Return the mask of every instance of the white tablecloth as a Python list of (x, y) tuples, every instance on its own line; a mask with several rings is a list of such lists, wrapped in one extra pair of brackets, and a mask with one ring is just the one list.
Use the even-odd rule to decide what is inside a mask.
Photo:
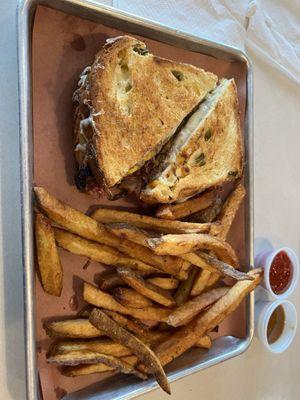
[[(25, 399), (24, 347), (23, 342), (23, 308), (22, 279), (19, 177), (19, 145), (17, 91), (16, 33), (15, 24), (15, 1), (3, 0), (0, 3), (0, 91), (1, 95), (0, 106), (0, 361), (0, 399)], [(255, 224), (256, 248), (260, 248), (269, 241), (275, 246), (287, 245), (295, 249), (300, 255), (300, 241), (298, 224), (300, 220), (300, 191), (299, 182), (300, 160), (300, 140), (299, 136), (300, 116), (299, 110), (300, 90), (293, 82), (266, 63), (250, 49), (250, 55), (254, 64), (255, 82)], [(266, 352), (260, 343), (256, 340), (244, 355), (215, 367), (201, 372), (172, 384), (173, 400), (177, 399), (244, 400), (276, 399), (295, 400), (299, 398), (300, 386), (299, 378), (300, 368), (299, 356), (300, 348), (300, 335), (283, 355), (274, 356)], [(161, 1), (162, 5), (159, 9), (158, 16), (168, 15), (168, 24), (172, 25), (172, 13), (179, 12), (176, 2)], [(143, 396), (144, 399), (161, 399), (165, 396), (158, 390)], [(300, 295), (299, 287), (293, 299), (300, 312)], [(191, 28), (192, 16), (183, 20), (187, 30)], [(295, 22), (299, 7), (299, 2), (291, 20)], [(183, 0), (177, 3), (192, 3)], [(149, 2), (140, 0), (141, 5)]]

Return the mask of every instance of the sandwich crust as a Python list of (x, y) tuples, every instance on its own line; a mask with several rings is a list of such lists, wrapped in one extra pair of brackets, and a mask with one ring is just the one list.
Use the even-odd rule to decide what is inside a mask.
[(74, 99), (77, 104), (77, 115), (81, 114), (85, 121), (80, 120), (75, 127), (75, 134), (78, 140), (78, 132), (84, 130), (84, 135), (87, 143), (80, 147), (77, 140), (75, 149), (76, 159), (80, 158), (76, 151), (86, 151), (88, 160), (85, 160), (93, 171), (93, 175), (101, 173), (104, 178), (106, 185), (110, 188), (119, 183), (124, 177), (133, 173), (137, 170), (147, 161), (157, 154), (163, 145), (174, 133), (182, 121), (215, 86), (218, 78), (213, 74), (187, 64), (179, 63), (157, 57), (149, 53), (144, 43), (132, 37), (122, 36), (108, 41), (96, 56), (93, 64), (81, 77)]
[(235, 82), (231, 79), (222, 81), (220, 85), (201, 103), (198, 109), (190, 118), (177, 135), (172, 144), (170, 151), (162, 162), (160, 170), (141, 192), (141, 199), (146, 202), (153, 203), (166, 203), (182, 201), (213, 186), (220, 185), (228, 181), (236, 179), (241, 176), (243, 168), (243, 160), (242, 141), (237, 94)]

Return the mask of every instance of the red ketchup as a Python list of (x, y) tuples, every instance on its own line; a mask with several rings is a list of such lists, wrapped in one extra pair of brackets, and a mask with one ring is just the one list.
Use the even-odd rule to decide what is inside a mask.
[(272, 289), (275, 294), (279, 294), (283, 293), (288, 286), (290, 282), (292, 275), (292, 265), (291, 261), (286, 252), (282, 251), (275, 256), (271, 265), (269, 277), (270, 283)]

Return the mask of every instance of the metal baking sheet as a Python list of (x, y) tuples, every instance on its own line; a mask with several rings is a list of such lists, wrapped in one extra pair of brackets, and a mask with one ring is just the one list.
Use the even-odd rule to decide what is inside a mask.
[[(74, 15), (105, 25), (110, 28), (120, 30), (169, 45), (184, 49), (194, 53), (205, 54), (218, 60), (230, 61), (232, 63), (243, 63), (246, 69), (246, 104), (244, 120), (245, 154), (245, 181), (248, 191), (248, 195), (244, 208), (245, 230), (245, 257), (246, 265), (252, 265), (253, 248), (252, 243), (253, 225), (252, 216), (252, 75), (250, 63), (246, 56), (238, 50), (215, 43), (209, 42), (127, 14), (89, 2), (55, 0), (57, 1), (26, 1), (20, 6), (18, 15), (19, 41), (20, 103), (22, 174), (23, 243), (26, 321), (25, 326), (27, 357), (27, 394), (30, 399), (38, 398), (38, 382), (36, 360), (35, 320), (34, 269), (32, 219), (33, 146), (32, 125), (32, 84), (31, 73), (32, 61), (31, 57), (32, 29), (36, 7), (41, 4)], [(247, 300), (246, 308), (245, 337), (241, 339), (231, 336), (219, 337), (214, 343), (214, 347), (207, 353), (199, 351), (191, 351), (178, 359), (167, 368), (169, 379), (172, 381), (237, 355), (247, 348), (251, 340), (253, 332), (253, 294)], [(110, 379), (91, 386), (74, 394), (68, 396), (68, 398), (92, 398), (96, 396), (101, 399), (112, 398), (116, 399), (132, 397), (150, 390), (158, 385), (152, 380), (145, 382), (139, 382), (135, 378), (122, 376), (119, 380)]]

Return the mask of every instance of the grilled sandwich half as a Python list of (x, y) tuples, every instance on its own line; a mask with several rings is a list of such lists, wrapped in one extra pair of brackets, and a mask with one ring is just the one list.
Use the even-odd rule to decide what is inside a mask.
[(210, 91), (215, 88), (218, 78), (213, 74), (191, 65), (176, 62), (155, 56), (150, 53), (143, 42), (126, 35), (109, 40), (96, 56), (92, 65), (83, 71), (73, 98), (75, 105), (74, 149), (77, 166), (76, 182), (78, 189), (88, 192), (102, 184), (109, 194), (124, 181), (141, 171), (141, 167), (160, 152), (165, 143), (172, 137), (184, 119), (191, 113)]
[(229, 80), (224, 79), (205, 99), (187, 121), (174, 138), (165, 155), (160, 161), (159, 169), (150, 179), (141, 193), (141, 200), (150, 203), (161, 203), (180, 202), (201, 192), (210, 187), (220, 185), (228, 181), (237, 179), (242, 175), (243, 165), (243, 152), (238, 103), (236, 86), (233, 79)]

